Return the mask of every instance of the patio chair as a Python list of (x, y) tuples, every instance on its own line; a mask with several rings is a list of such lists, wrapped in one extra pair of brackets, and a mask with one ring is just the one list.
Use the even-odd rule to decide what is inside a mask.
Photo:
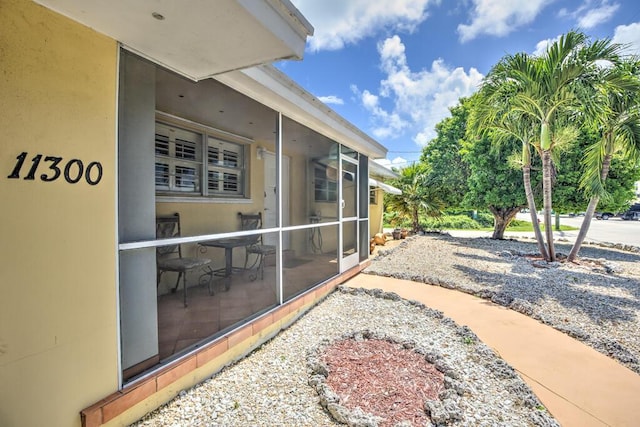
[[(175, 293), (180, 283), (180, 279), (183, 278), (183, 292), (184, 306), (187, 307), (187, 287), (186, 276), (187, 272), (204, 267), (211, 263), (211, 259), (203, 258), (183, 257), (180, 244), (156, 247), (157, 277), (157, 285), (159, 285), (163, 272), (176, 272), (178, 275), (175, 287), (170, 292)], [(180, 224), (180, 217), (178, 213), (168, 216), (160, 216), (156, 218), (156, 238), (161, 239), (180, 237), (181, 233)], [(213, 275), (208, 273), (209, 276), (208, 287), (210, 295), (213, 294), (211, 285)]]
[[(265, 257), (276, 253), (276, 246), (263, 244), (263, 238), (262, 234), (249, 236), (247, 238), (247, 243), (245, 247), (245, 264), (244, 268), (250, 270), (256, 267), (256, 276), (251, 278), (254, 280), (257, 278), (257, 274), (259, 271), (261, 280), (264, 278), (264, 271)], [(256, 230), (262, 228), (262, 213), (260, 212), (256, 214), (248, 214), (238, 213), (241, 223), (241, 230)], [(248, 267), (249, 259), (251, 254), (256, 255), (256, 259), (252, 265)]]

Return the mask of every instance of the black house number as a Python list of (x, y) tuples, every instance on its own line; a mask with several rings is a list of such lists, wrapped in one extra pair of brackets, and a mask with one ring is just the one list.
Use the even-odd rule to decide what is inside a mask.
[[(63, 162), (63, 157), (51, 156), (44, 156), (41, 154), (36, 154), (31, 160), (31, 164), (26, 175), (24, 176), (24, 180), (36, 180), (36, 172), (42, 162), (44, 167), (46, 167), (46, 172), (39, 175), (40, 180), (47, 182), (56, 181), (62, 174), (65, 180), (71, 184), (75, 184), (84, 179), (90, 185), (97, 185), (101, 180), (103, 173), (103, 169), (100, 162), (92, 161), (85, 167), (84, 163), (79, 159), (73, 159)], [(20, 179), (21, 172), (28, 155), (27, 151), (22, 153), (16, 157), (16, 163), (12, 172), (7, 178), (12, 179)]]

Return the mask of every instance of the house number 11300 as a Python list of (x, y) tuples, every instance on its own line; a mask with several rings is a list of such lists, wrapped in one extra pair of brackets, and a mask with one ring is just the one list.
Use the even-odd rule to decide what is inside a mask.
[[(101, 163), (95, 161), (91, 162), (85, 167), (83, 163), (80, 159), (71, 159), (64, 164), (64, 169), (61, 164), (64, 158), (55, 156), (44, 156), (41, 154), (36, 154), (31, 160), (31, 164), (29, 169), (23, 180), (35, 180), (36, 172), (42, 162), (48, 162), (48, 171), (39, 175), (42, 181), (49, 182), (57, 180), (62, 174), (67, 182), (74, 185), (84, 178), (89, 185), (97, 185), (100, 181), (102, 177), (103, 171)], [(23, 152), (16, 157), (16, 163), (12, 173), (6, 178), (13, 179), (19, 179), (21, 171), (27, 157), (27, 152)]]

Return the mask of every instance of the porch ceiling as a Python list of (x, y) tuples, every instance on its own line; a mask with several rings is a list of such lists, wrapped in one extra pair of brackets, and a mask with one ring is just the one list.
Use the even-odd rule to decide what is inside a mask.
[(302, 59), (307, 36), (313, 34), (313, 28), (300, 12), (287, 0), (135, 0), (34, 0), (44, 6), (122, 42), (127, 48), (193, 80), (198, 80), (221, 73), (281, 59)]

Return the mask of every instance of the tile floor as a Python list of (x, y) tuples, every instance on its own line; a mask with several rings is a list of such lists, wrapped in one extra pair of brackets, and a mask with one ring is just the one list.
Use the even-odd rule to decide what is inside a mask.
[[(190, 349), (196, 344), (217, 334), (221, 334), (251, 317), (276, 306), (278, 302), (276, 284), (275, 267), (265, 267), (264, 278), (251, 279), (251, 273), (246, 271), (235, 273), (229, 278), (214, 277), (214, 295), (210, 295), (206, 285), (192, 285), (188, 287), (188, 306), (184, 307), (181, 288), (174, 292), (158, 296), (158, 316), (159, 356), (161, 361)], [(300, 258), (288, 261), (283, 270), (283, 285), (284, 299), (287, 300), (337, 274), (337, 264), (334, 256), (326, 255), (313, 255), (313, 258)], [(187, 277), (188, 281), (195, 284), (198, 279), (197, 274), (192, 273)], [(229, 289), (225, 291), (225, 280), (229, 281)]]

